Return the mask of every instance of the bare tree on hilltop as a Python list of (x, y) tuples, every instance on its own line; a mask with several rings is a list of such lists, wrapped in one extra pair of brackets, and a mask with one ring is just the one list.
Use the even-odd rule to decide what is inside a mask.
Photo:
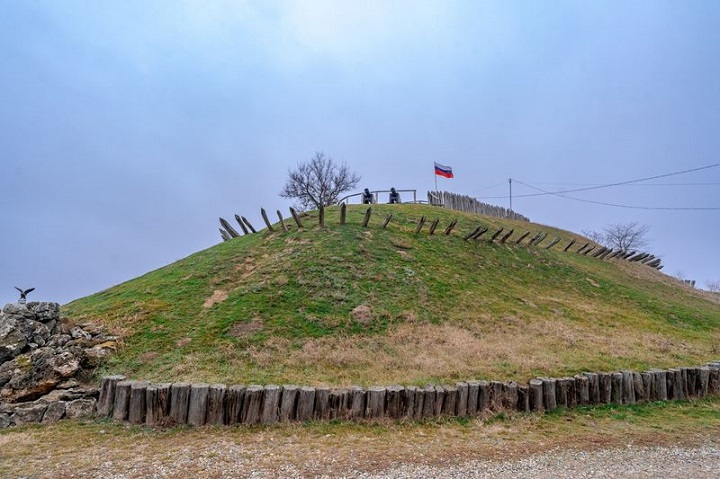
[(331, 158), (327, 157), (321, 152), (316, 152), (314, 156), (307, 161), (298, 163), (296, 168), (288, 171), (288, 180), (280, 193), (281, 197), (288, 198), (296, 200), (298, 209), (305, 210), (311, 207), (318, 208), (337, 203), (341, 194), (357, 186), (360, 181), (360, 176), (349, 170), (345, 164), (338, 164)]
[(582, 233), (590, 239), (607, 247), (619, 250), (639, 250), (645, 248), (649, 242), (647, 235), (650, 229), (648, 225), (642, 225), (636, 222), (621, 224), (612, 224), (605, 227), (602, 232), (595, 231), (583, 230)]

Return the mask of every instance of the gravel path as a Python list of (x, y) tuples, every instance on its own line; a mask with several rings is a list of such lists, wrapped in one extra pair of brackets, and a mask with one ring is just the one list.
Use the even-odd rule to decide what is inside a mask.
[(556, 451), (509, 462), (487, 461), (471, 461), (461, 464), (442, 466), (425, 466), (403, 465), (379, 473), (369, 474), (352, 472), (346, 476), (365, 479), (384, 478), (402, 479), (407, 478), (510, 478), (524, 477), (543, 478), (596, 478), (619, 477), (646, 478), (720, 478), (720, 449), (714, 446), (704, 446), (699, 448), (629, 447), (624, 449), (606, 450), (592, 452), (574, 451)]
[(141, 460), (136, 456), (120, 463), (110, 461), (98, 463), (96, 467), (83, 470), (61, 468), (34, 475), (14, 477), (30, 478), (43, 477), (103, 478), (126, 479), (142, 477), (153, 478), (251, 478), (255, 479), (276, 478), (327, 478), (388, 479), (430, 478), (434, 479), (453, 478), (573, 478), (606, 478), (610, 477), (703, 479), (720, 477), (720, 449), (713, 444), (689, 448), (673, 447), (645, 447), (631, 446), (621, 449), (607, 449), (590, 452), (558, 450), (510, 461), (490, 460), (456, 461), (440, 465), (397, 464), (386, 469), (376, 469), (376, 465), (361, 462), (350, 466), (334, 464), (332, 458), (299, 464), (292, 458), (277, 461), (270, 469), (258, 467), (252, 455), (243, 454), (233, 447), (216, 447), (216, 455), (198, 454), (190, 451), (158, 462)]

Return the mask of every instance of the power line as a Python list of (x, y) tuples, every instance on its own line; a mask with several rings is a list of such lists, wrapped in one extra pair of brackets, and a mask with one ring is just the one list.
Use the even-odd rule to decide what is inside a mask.
[[(714, 164), (686, 170), (670, 173), (643, 178), (613, 183), (574, 189), (551, 192), (533, 188), (543, 192), (541, 193), (519, 195), (515, 195), (516, 198), (527, 197), (532, 197), (548, 195), (560, 195), (565, 193), (569, 193), (593, 190), (636, 183), (661, 178), (680, 175), (713, 168), (720, 166), (720, 163)], [(496, 199), (507, 198), (507, 196), (497, 196), (493, 197), (482, 197), (479, 199)], [(518, 181), (520, 183), (529, 187), (529, 185)]]
[(536, 187), (534, 187), (516, 179), (516, 182), (535, 190), (540, 191), (544, 194), (548, 194), (571, 200), (594, 204), (630, 209), (654, 210), (675, 211), (703, 211), (720, 210), (720, 207), (654, 207), (630, 205), (626, 205), (589, 200), (566, 196), (557, 192), (549, 192)]

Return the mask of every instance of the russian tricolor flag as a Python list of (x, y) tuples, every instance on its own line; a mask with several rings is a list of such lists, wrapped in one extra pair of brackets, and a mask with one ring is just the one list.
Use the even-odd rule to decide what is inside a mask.
[(438, 175), (447, 178), (454, 178), (453, 172), (452, 171), (452, 167), (440, 164), (436, 162), (434, 162), (435, 170), (435, 175)]

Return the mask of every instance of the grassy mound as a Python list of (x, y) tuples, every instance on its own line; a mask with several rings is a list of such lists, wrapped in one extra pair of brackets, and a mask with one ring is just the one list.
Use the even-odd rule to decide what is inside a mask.
[[(535, 375), (565, 375), (587, 370), (638, 369), (700, 363), (720, 355), (720, 303), (715, 296), (696, 291), (646, 266), (614, 260), (606, 261), (561, 251), (571, 238), (584, 239), (571, 233), (543, 226), (416, 205), (375, 205), (369, 228), (360, 226), (366, 207), (348, 206), (348, 225), (338, 225), (338, 208), (328, 208), (325, 227), (321, 229), (312, 213), (304, 218), (305, 228), (246, 236), (225, 242), (130, 281), (64, 306), (64, 314), (77, 321), (97, 321), (124, 337), (124, 343), (105, 370), (150, 380), (328, 385), (448, 382), (473, 378), (526, 380)], [(552, 249), (514, 244), (520, 232), (541, 230), (563, 239)], [(434, 236), (414, 232), (420, 216), (441, 220)], [(486, 237), (500, 227), (516, 232), (507, 244), (489, 243)], [(481, 223), (491, 230), (478, 241), (463, 242), (462, 237)], [(454, 218), (459, 222), (450, 237), (442, 231)], [(395, 216), (385, 230), (379, 226), (389, 211)]]

